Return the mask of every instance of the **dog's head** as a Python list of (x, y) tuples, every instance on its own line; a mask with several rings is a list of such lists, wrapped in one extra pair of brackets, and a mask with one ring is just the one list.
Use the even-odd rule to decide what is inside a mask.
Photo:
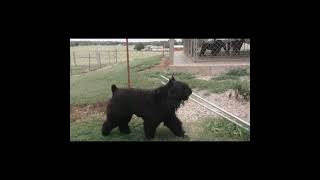
[(178, 100), (184, 102), (182, 101), (188, 100), (189, 96), (192, 94), (192, 90), (191, 89), (186, 83), (180, 81), (174, 80), (176, 79), (172, 76), (167, 85), (168, 85), (168, 97), (169, 99), (173, 99)]

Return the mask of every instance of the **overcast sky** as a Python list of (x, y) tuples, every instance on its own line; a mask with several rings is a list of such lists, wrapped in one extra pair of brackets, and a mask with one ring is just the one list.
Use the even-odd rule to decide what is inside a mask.
[[(70, 39), (70, 41), (113, 41), (124, 42), (127, 40), (125, 39)], [(167, 41), (170, 39), (133, 39), (129, 38), (128, 41), (131, 42), (143, 42), (158, 41)], [(177, 41), (181, 41), (181, 39), (176, 39)]]

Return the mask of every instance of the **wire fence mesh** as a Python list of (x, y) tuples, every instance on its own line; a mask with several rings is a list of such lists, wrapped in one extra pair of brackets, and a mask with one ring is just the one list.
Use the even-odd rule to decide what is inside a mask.
[(185, 55), (194, 59), (208, 58), (223, 57), (246, 57), (250, 56), (250, 39), (183, 39), (184, 51)]
[[(85, 73), (99, 69), (119, 63), (124, 63), (127, 59), (127, 52), (123, 46), (117, 46), (113, 48), (107, 46), (105, 47), (70, 47), (70, 74), (73, 75)], [(146, 49), (139, 51), (133, 49), (133, 47), (129, 47), (129, 57), (130, 61), (134, 61), (136, 59), (149, 57), (159, 55), (169, 55), (168, 49), (159, 49), (153, 50), (155, 49)]]

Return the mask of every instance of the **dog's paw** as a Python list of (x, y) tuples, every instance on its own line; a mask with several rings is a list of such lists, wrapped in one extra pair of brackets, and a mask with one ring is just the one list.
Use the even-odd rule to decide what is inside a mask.
[(123, 134), (130, 134), (131, 133), (130, 129), (123, 129), (125, 130), (121, 130), (119, 131)]
[(102, 135), (104, 136), (108, 136), (110, 133), (111, 132), (106, 131), (102, 131)]

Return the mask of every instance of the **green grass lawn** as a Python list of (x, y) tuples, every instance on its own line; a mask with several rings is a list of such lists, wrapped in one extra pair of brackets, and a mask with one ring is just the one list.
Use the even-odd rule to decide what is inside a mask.
[[(250, 141), (250, 133), (227, 121), (220, 118), (208, 118), (195, 122), (183, 123), (183, 128), (185, 129), (187, 137), (183, 138), (177, 137), (166, 127), (162, 124), (157, 128), (155, 138), (150, 141)], [(78, 122), (70, 122), (70, 140), (73, 141), (146, 141), (144, 134), (143, 128), (143, 124), (141, 119), (134, 116), (129, 124), (131, 130), (131, 134), (121, 134), (118, 128), (116, 128), (111, 132), (109, 136), (102, 136), (101, 131), (104, 116), (96, 116), (92, 116)]]
[[(93, 103), (106, 100), (111, 94), (111, 85), (115, 84), (119, 87), (127, 87), (127, 67), (125, 63), (121, 63), (115, 65), (109, 69), (93, 71), (88, 73), (70, 77), (70, 104), (76, 104)], [(155, 65), (160, 63), (160, 56), (155, 56), (150, 58), (142, 59), (137, 59), (131, 62), (130, 66), (132, 87), (141, 87), (154, 88), (160, 85), (160, 81), (156, 81), (143, 75), (138, 73), (139, 72), (144, 69), (147, 69)]]
[[(125, 63), (119, 63), (110, 68), (102, 69), (75, 76), (70, 76), (70, 105), (89, 104), (93, 104), (104, 101), (111, 97), (111, 85), (115, 84), (119, 87), (127, 87), (127, 71)], [(197, 122), (191, 122), (183, 124), (189, 138), (177, 138), (165, 127), (162, 124), (157, 130), (155, 141), (244, 141), (250, 141), (250, 133), (239, 128), (235, 125), (225, 120), (218, 118), (213, 119), (208, 118)], [(70, 141), (145, 141), (142, 124), (142, 120), (138, 118), (133, 118), (130, 126), (132, 133), (128, 135), (122, 135), (116, 127), (109, 136), (105, 137), (101, 135), (101, 126), (105, 117), (100, 114), (92, 114), (77, 120), (70, 120)], [(130, 62), (131, 82), (133, 88), (155, 88), (161, 85), (159, 74), (162, 74), (168, 77), (172, 74), (166, 71), (150, 71), (149, 69), (160, 63), (160, 55), (142, 59), (136, 59)], [(229, 89), (237, 88), (237, 84), (244, 82), (239, 78), (250, 74), (241, 70), (235, 70), (234, 72), (223, 74), (216, 78), (211, 79), (207, 81), (197, 79), (191, 74), (180, 73), (174, 74), (177, 80), (185, 81), (192, 87), (200, 90), (205, 89), (217, 93), (223, 92)]]
[(98, 69), (103, 68), (109, 65), (107, 64), (101, 64), (101, 66), (98, 64), (92, 64), (91, 66), (90, 64), (90, 69), (88, 65), (84, 65), (70, 66), (70, 75), (76, 75), (84, 73), (88, 73), (90, 71), (94, 71)]

